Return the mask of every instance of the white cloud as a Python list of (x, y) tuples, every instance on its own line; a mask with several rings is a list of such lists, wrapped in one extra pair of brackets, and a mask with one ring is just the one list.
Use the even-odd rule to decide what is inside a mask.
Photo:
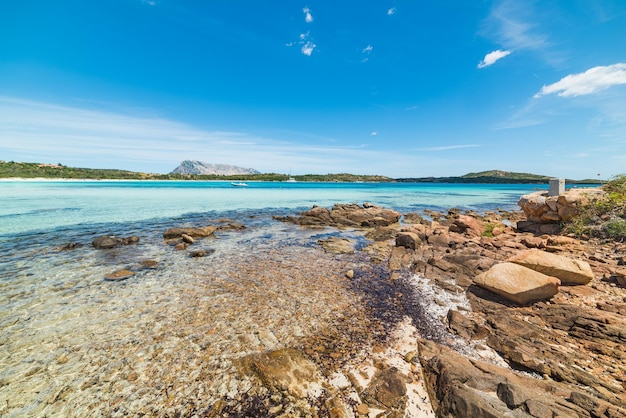
[(538, 98), (542, 96), (555, 93), (561, 97), (573, 97), (592, 94), (609, 88), (616, 85), (626, 84), (626, 63), (619, 63), (607, 66), (600, 66), (594, 67), (582, 73), (568, 75), (557, 82), (543, 87), (533, 98)]
[(484, 59), (478, 64), (477, 68), (484, 68), (488, 66), (492, 65), (499, 60), (511, 54), (511, 50), (495, 50), (485, 55)]
[[(316, 45), (311, 39), (310, 34), (308, 31), (307, 33), (303, 33), (299, 35), (299, 39), (298, 45), (301, 45), (301, 53), (307, 56), (311, 56), (313, 52), (316, 47)], [(291, 47), (294, 43), (290, 43), (286, 45)]]
[(369, 134), (372, 136), (377, 136), (378, 134), (378, 132), (377, 131), (373, 131)]
[(305, 22), (309, 23), (313, 22), (314, 19), (309, 8), (308, 7), (304, 7), (306, 8), (303, 8), (303, 12), (305, 15)]
[(362, 52), (367, 54), (371, 53), (371, 52), (373, 49), (374, 48), (370, 45), (369, 45), (363, 49)]
[(150, 6), (154, 6), (156, 5), (156, 1), (154, 0), (141, 0), (141, 2)]
[(302, 53), (307, 56), (311, 56), (316, 46), (315, 44), (310, 41), (308, 41), (302, 46), (301, 51)]
[(387, 10), (387, 15), (391, 15), (395, 14), (397, 9), (394, 7), (391, 8)]

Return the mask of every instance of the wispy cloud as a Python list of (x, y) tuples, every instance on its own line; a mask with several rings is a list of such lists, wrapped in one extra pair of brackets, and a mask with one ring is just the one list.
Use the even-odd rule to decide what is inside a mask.
[[(191, 158), (209, 162), (229, 164), (250, 167), (267, 172), (287, 172), (297, 166), (299, 173), (325, 173), (337, 170), (366, 174), (381, 174), (393, 176), (404, 176), (414, 171), (416, 159), (425, 167), (433, 162), (403, 151), (372, 149), (366, 147), (341, 145), (337, 142), (313, 140), (301, 132), (290, 132), (286, 135), (290, 140), (263, 137), (253, 133), (205, 129), (161, 117), (149, 117), (47, 103), (0, 96), (0, 148), (3, 158), (18, 161), (51, 162), (86, 167), (120, 168), (141, 171), (168, 173), (182, 160)], [(300, 138), (299, 146), (294, 146), (293, 138)], [(393, 168), (388, 165), (388, 161), (394, 161)]]
[(156, 1), (154, 0), (142, 0), (140, 1), (144, 4), (146, 4), (150, 6), (154, 6), (156, 5)]
[(395, 14), (397, 10), (396, 7), (393, 7), (387, 10), (387, 15), (389, 15), (390, 16)]
[(490, 36), (503, 45), (508, 49), (536, 49), (548, 46), (548, 37), (537, 29), (535, 24), (528, 22), (532, 22), (532, 13), (530, 9), (532, 4), (525, 1), (515, 0), (503, 0), (496, 3), (484, 25), (483, 30)]
[(314, 19), (311, 13), (311, 11), (308, 7), (304, 7), (306, 8), (303, 8), (303, 12), (305, 15), (305, 21), (306, 23), (310, 23), (313, 22)]
[(467, 144), (463, 145), (454, 145), (444, 146), (430, 147), (418, 149), (421, 151), (446, 151), (460, 149), (471, 148), (475, 148), (481, 146), (478, 144)]
[(484, 68), (488, 66), (492, 65), (499, 60), (511, 54), (511, 50), (495, 50), (485, 55), (484, 59), (478, 64), (477, 68)]
[(378, 134), (378, 132), (377, 131), (373, 131), (369, 134), (372, 136), (377, 136)]
[(596, 66), (582, 73), (568, 75), (557, 82), (549, 85), (544, 85), (542, 88), (534, 97), (535, 98), (551, 94), (556, 94), (561, 97), (572, 97), (593, 94), (616, 85), (626, 84), (626, 63), (619, 63), (607, 66)]
[(362, 52), (366, 54), (372, 53), (371, 52), (373, 49), (372, 45), (369, 45), (363, 49)]

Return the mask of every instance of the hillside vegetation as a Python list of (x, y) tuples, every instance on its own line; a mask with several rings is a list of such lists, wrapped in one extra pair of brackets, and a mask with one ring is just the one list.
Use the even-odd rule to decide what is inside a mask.
[[(81, 179), (102, 180), (111, 179), (116, 180), (120, 179), (135, 180), (206, 180), (247, 181), (286, 181), (291, 177), (285, 174), (270, 173), (225, 175), (209, 174), (156, 174), (113, 169), (99, 169), (70, 167), (59, 164), (48, 164), (17, 162), (0, 162), (0, 178), (19, 178), (32, 179), (36, 178), (57, 179)], [(354, 182), (358, 181), (369, 182), (382, 182), (393, 181), (393, 179), (383, 176), (367, 175), (337, 174), (291, 176), (298, 181), (339, 182)]]
[(591, 202), (579, 210), (579, 214), (570, 224), (565, 227), (565, 231), (572, 233), (580, 237), (587, 238), (595, 237), (596, 238), (622, 241), (626, 240), (626, 175), (622, 174), (608, 181), (602, 188), (606, 193), (606, 198), (601, 200)]
[[(466, 174), (462, 176), (450, 177), (432, 177), (410, 178), (401, 178), (396, 180), (400, 182), (415, 182), (438, 183), (474, 183), (497, 184), (547, 184), (552, 177), (551, 176), (539, 175), (527, 173), (520, 173), (497, 170), (486, 171)], [(590, 179), (578, 180), (566, 179), (566, 183), (573, 184), (596, 184), (601, 181)]]

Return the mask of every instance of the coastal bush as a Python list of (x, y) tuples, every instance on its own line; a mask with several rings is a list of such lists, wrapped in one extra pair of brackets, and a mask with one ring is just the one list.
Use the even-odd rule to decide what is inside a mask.
[(565, 227), (565, 231), (580, 237), (594, 237), (622, 241), (626, 239), (626, 175), (622, 174), (613, 178), (602, 187), (606, 193), (606, 197), (600, 200), (594, 201), (580, 208), (577, 216)]

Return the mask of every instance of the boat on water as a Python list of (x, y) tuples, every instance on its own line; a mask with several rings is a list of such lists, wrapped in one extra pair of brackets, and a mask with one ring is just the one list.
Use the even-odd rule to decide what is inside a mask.
[(231, 182), (231, 185), (235, 187), (248, 187), (248, 184), (243, 182)]
[(285, 181), (288, 182), (293, 183), (298, 181), (293, 177), (289, 177), (288, 180)]

